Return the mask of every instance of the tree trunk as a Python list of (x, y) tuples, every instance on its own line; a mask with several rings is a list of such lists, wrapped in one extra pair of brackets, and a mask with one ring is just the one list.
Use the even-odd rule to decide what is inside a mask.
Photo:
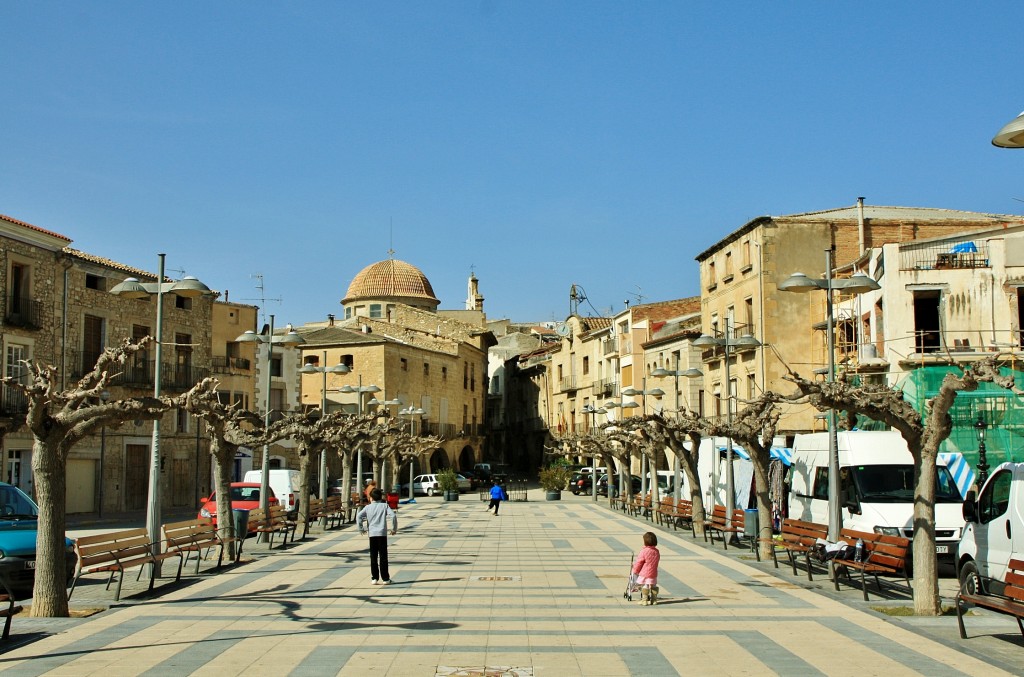
[[(222, 538), (228, 539), (233, 538), (244, 539), (246, 534), (236, 534), (230, 498), (231, 494), (230, 488), (231, 476), (235, 453), (235, 447), (223, 443), (218, 439), (218, 435), (211, 435), (211, 454), (215, 467), (215, 491), (217, 498), (217, 517), (218, 531)], [(229, 558), (234, 562), (237, 545), (234, 541), (230, 541), (228, 550)]]
[(913, 580), (915, 613), (919, 615), (939, 615), (941, 611), (938, 583), (937, 560), (935, 545), (935, 502), (937, 470), (936, 465), (937, 455), (935, 451), (922, 451), (918, 454), (914, 454), (915, 488), (913, 542), (912, 541), (914, 575)]
[(690, 498), (692, 506), (692, 520), (696, 530), (703, 532), (706, 519), (706, 513), (703, 501), (702, 489), (698, 472), (700, 436), (696, 435), (690, 439), (693, 451), (688, 451), (681, 444), (680, 456), (682, 464), (690, 489)]
[(302, 525), (302, 539), (304, 540), (308, 532), (308, 523), (310, 491), (310, 485), (312, 477), (311, 469), (313, 464), (311, 450), (307, 447), (303, 453), (300, 453), (299, 460), (299, 480), (300, 484), (299, 503), (297, 513), (298, 524)]
[(32, 617), (66, 617), (70, 614), (68, 609), (65, 535), (66, 521), (66, 484), (65, 451), (61, 450), (57, 440), (50, 438), (44, 442), (36, 438), (33, 444), (32, 469), (35, 481), (36, 497), (40, 512), (38, 521), (37, 548), (32, 610)]
[(343, 513), (347, 514), (351, 501), (351, 494), (352, 488), (351, 484), (352, 468), (352, 456), (353, 452), (346, 450), (340, 452), (342, 460), (342, 477), (341, 492), (343, 509)]
[[(754, 537), (770, 539), (773, 533), (772, 522), (771, 504), (769, 493), (768, 471), (770, 463), (770, 448), (756, 450), (752, 446), (748, 446), (750, 453), (754, 474), (758, 516), (758, 532)], [(760, 549), (760, 555), (766, 558), (771, 556), (772, 544), (769, 540), (759, 542), (756, 546)]]

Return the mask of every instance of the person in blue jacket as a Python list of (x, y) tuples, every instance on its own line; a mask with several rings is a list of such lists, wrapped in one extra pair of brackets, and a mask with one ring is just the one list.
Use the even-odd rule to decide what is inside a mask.
[(497, 480), (494, 480), (490, 493), (491, 498), (489, 504), (488, 511), (492, 511), (493, 516), (497, 516), (499, 505), (502, 500), (508, 500), (507, 494), (500, 485)]

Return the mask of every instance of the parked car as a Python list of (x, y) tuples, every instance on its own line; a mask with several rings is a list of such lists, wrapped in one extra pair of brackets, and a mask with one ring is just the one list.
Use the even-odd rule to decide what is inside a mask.
[[(604, 496), (608, 495), (609, 476), (605, 474), (598, 478), (598, 494)], [(631, 494), (639, 494), (642, 490), (642, 481), (640, 477), (635, 475), (631, 475)], [(618, 476), (616, 476), (612, 484), (613, 487), (617, 487), (619, 482)]]
[(980, 593), (1001, 594), (1010, 560), (1019, 558), (1024, 549), (1024, 463), (1007, 462), (996, 467), (978, 492), (970, 491), (962, 507), (965, 528), (958, 546), (957, 568), (961, 589), (973, 594)]
[[(430, 496), (441, 493), (438, 479), (436, 474), (426, 474), (417, 476), (413, 478), (413, 488), (414, 494), (423, 494)], [(469, 491), (471, 486), (469, 479), (460, 474), (456, 474), (460, 494)], [(402, 494), (408, 493), (408, 483), (402, 485)]]
[(487, 479), (483, 478), (479, 472), (474, 470), (463, 470), (459, 473), (470, 481), (470, 491), (475, 491), (479, 488), (486, 487), (489, 483)]
[[(0, 483), (0, 574), (6, 582), (17, 599), (26, 599), (32, 596), (36, 564), (36, 546), (38, 519), (38, 508), (29, 496), (17, 487), (6, 483)], [(72, 540), (65, 538), (67, 585), (71, 585), (77, 561)]]
[[(234, 482), (230, 484), (231, 508), (236, 509), (253, 510), (259, 508), (261, 486), (259, 482)], [(212, 492), (209, 497), (201, 499), (201, 507), (197, 517), (212, 519), (214, 525), (217, 525), (217, 509), (216, 492)], [(278, 505), (278, 500), (271, 487), (268, 505)]]
[(574, 495), (589, 494), (591, 490), (593, 475), (589, 473), (578, 472), (573, 475), (570, 481), (569, 487)]

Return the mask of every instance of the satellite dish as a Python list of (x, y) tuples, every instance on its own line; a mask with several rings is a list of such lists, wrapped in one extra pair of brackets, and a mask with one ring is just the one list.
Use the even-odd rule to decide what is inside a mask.
[(555, 325), (555, 330), (557, 334), (563, 337), (567, 337), (570, 333), (570, 326), (563, 322), (561, 322)]

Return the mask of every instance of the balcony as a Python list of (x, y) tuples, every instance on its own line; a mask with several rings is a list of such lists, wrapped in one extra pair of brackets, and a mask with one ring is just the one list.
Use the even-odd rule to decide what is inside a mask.
[(985, 268), (990, 267), (989, 261), (988, 244), (984, 241), (967, 240), (956, 243), (947, 242), (927, 247), (905, 247), (900, 253), (900, 270), (939, 270)]
[(4, 316), (5, 324), (26, 329), (41, 329), (41, 302), (35, 301), (28, 298), (11, 295), (7, 299), (7, 310)]
[(569, 376), (560, 379), (559, 386), (559, 392), (574, 392), (580, 389), (580, 385), (578, 384), (578, 380), (576, 376)]
[(606, 356), (614, 354), (618, 351), (618, 340), (614, 337), (609, 338), (601, 340), (602, 355)]
[(594, 391), (596, 397), (617, 397), (619, 393), (619, 385), (616, 379), (601, 379), (594, 382)]
[(0, 416), (5, 417), (21, 417), (26, 415), (28, 410), (28, 400), (24, 392), (10, 385), (3, 384), (0, 388)]
[(211, 358), (211, 365), (213, 373), (230, 374), (240, 371), (251, 371), (251, 360), (245, 358), (221, 356), (215, 356)]
[(186, 365), (164, 364), (162, 368), (161, 373), (162, 386), (170, 390), (174, 390), (183, 391), (188, 390), (210, 375), (210, 369), (202, 368)]

